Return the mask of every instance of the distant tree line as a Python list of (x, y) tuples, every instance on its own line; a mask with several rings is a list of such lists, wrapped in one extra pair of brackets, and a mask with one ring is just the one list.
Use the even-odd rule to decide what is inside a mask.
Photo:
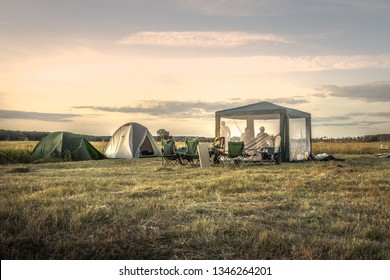
[(0, 141), (38, 141), (43, 137), (49, 134), (49, 132), (26, 131), (21, 131), (5, 130), (1, 129), (0, 132)]
[(369, 135), (354, 137), (331, 138), (324, 137), (318, 138), (313, 138), (313, 142), (336, 142), (340, 143), (361, 142), (389, 142), (390, 140), (390, 134), (380, 134), (376, 135)]
[[(51, 133), (49, 132), (27, 131), (23, 131), (5, 130), (1, 129), (0, 132), (0, 141), (39, 141), (44, 137)], [(82, 135), (89, 141), (94, 141), (98, 142), (105, 141), (109, 141), (110, 137), (111, 136), (98, 136)]]
[(177, 142), (184, 142), (187, 137), (197, 137), (200, 143), (201, 142), (213, 142), (215, 138), (206, 137), (196, 136), (173, 136), (173, 139)]
[(93, 142), (108, 142), (110, 140), (111, 136), (97, 136), (83, 135), (86, 140)]
[[(0, 129), (0, 141), (39, 141), (45, 136), (51, 132), (27, 131), (22, 131), (6, 130)], [(343, 143), (354, 142), (390, 142), (390, 134), (379, 134), (377, 135), (369, 135), (354, 137), (330, 138), (327, 137), (313, 138), (313, 142), (339, 142)], [(153, 136), (156, 141), (161, 141), (161, 139), (168, 139), (168, 137), (173, 137), (175, 141), (180, 142), (184, 142), (186, 137), (196, 137), (194, 136), (171, 136), (169, 132), (164, 129), (159, 129), (157, 132), (157, 136)], [(99, 142), (107, 142), (112, 136), (99, 136), (83, 135), (88, 141)], [(200, 142), (213, 142), (214, 138), (208, 137), (201, 137), (197, 136)]]
[(158, 136), (154, 136), (154, 139), (159, 142), (160, 141), (163, 139), (168, 140), (166, 139), (172, 138), (177, 142), (184, 142), (186, 137), (196, 137), (198, 138), (200, 142), (213, 142), (214, 138), (207, 137), (191, 136), (174, 136), (170, 135), (170, 132), (164, 129), (160, 129), (156, 131), (157, 135)]

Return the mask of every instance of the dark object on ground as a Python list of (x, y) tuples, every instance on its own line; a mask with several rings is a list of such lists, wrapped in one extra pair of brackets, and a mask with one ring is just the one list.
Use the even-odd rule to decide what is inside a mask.
[(345, 159), (343, 159), (337, 158), (331, 155), (325, 154), (327, 153), (321, 153), (323, 154), (319, 154), (314, 156), (314, 160), (321, 161), (345, 161)]
[(6, 173), (26, 173), (31, 171), (31, 169), (30, 168), (22, 167), (18, 167), (20, 168), (16, 168), (9, 171)]

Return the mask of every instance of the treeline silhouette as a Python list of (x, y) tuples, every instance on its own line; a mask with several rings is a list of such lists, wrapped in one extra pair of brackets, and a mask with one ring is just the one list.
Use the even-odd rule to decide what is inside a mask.
[[(39, 141), (44, 137), (51, 133), (50, 132), (28, 131), (23, 131), (5, 130), (1, 129), (0, 132), (0, 141)], [(82, 135), (89, 141), (94, 141), (98, 142), (105, 141), (109, 141), (110, 137), (111, 136), (100, 136)]]
[(313, 142), (336, 142), (340, 143), (361, 142), (389, 142), (390, 140), (390, 134), (380, 134), (376, 135), (369, 135), (354, 137), (331, 138), (326, 137), (314, 138), (313, 137)]
[[(24, 131), (6, 130), (0, 129), (0, 141), (39, 141), (45, 136), (51, 132), (29, 131)], [(343, 143), (352, 142), (390, 142), (390, 134), (379, 134), (377, 135), (369, 135), (354, 137), (330, 138), (327, 137), (313, 138), (313, 142), (339, 142)], [(82, 135), (89, 141), (97, 141), (95, 142), (109, 141), (110, 136), (102, 136)], [(205, 137), (198, 137), (200, 142), (212, 142), (215, 138)], [(172, 136), (177, 141), (184, 141), (187, 136)], [(157, 140), (159, 140), (157, 136), (153, 136)]]

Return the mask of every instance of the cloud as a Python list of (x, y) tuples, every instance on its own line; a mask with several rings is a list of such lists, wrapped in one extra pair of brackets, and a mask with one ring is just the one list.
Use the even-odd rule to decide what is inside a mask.
[(280, 98), (266, 99), (264, 100), (272, 103), (281, 104), (293, 105), (309, 103), (310, 102), (308, 97), (301, 97), (297, 96), (299, 97), (292, 97)]
[(264, 6), (267, 2), (267, 0), (212, 0), (214, 1), (206, 0), (167, 0), (170, 2), (176, 7), (178, 7), (196, 14), (208, 15), (217, 16), (244, 16), (257, 15), (264, 10)]
[(338, 121), (342, 121), (351, 120), (352, 118), (348, 116), (332, 116), (330, 117), (321, 117), (313, 118), (313, 122), (318, 123), (329, 123), (329, 122), (333, 123)]
[[(353, 112), (355, 113), (350, 113), (343, 115), (338, 116), (320, 117), (315, 118), (311, 119), (316, 126), (323, 126), (332, 127), (330, 126), (339, 127), (368, 127), (378, 125), (384, 125), (389, 123), (390, 112)], [(359, 119), (359, 117), (363, 118), (365, 119)], [(386, 119), (384, 120), (378, 120), (380, 119)]]
[(144, 114), (168, 118), (213, 118), (216, 111), (234, 107), (238, 107), (263, 101), (281, 104), (301, 104), (306, 103), (309, 101), (302, 97), (292, 97), (288, 98), (278, 98), (261, 100), (253, 99), (247, 99), (233, 98), (226, 101), (205, 102), (203, 101), (165, 101), (151, 100), (139, 101), (136, 105), (132, 106), (113, 107), (109, 106), (79, 106), (73, 108), (77, 109), (90, 109), (96, 111), (123, 113)]
[(215, 110), (221, 109), (221, 103), (210, 103), (199, 101), (189, 101), (187, 102), (183, 101), (179, 102), (173, 101), (166, 101), (149, 100), (145, 101), (140, 101), (134, 106), (111, 107), (109, 106), (78, 106), (73, 108), (80, 109), (89, 109), (97, 111), (112, 112), (122, 113), (145, 114), (149, 115), (169, 118), (174, 117), (190, 118), (195, 117), (211, 117)]
[(285, 57), (284, 58), (285, 61), (290, 63), (293, 62), (298, 65), (297, 69), (302, 67), (302, 71), (309, 71), (336, 70), (360, 69), (367, 68), (371, 68), (390, 69), (390, 56), (386, 55), (362, 55), (342, 56), (332, 55), (326, 56), (307, 56)]
[(64, 114), (48, 113), (30, 112), (24, 111), (4, 110), (0, 110), (0, 119), (16, 119), (33, 120), (37, 120), (51, 122), (70, 122), (72, 118), (78, 117), (82, 115), (74, 114)]
[(390, 10), (390, 6), (387, 1), (367, 1), (347, 0), (333, 0), (332, 2), (341, 4), (352, 7), (357, 7), (362, 9), (363, 10), (371, 9), (376, 10)]
[[(327, 93), (323, 92), (318, 92), (314, 94), (312, 94), (312, 96), (322, 98), (326, 98), (328, 96)], [(319, 91), (322, 89), (320, 88), (316, 89)]]
[(389, 11), (390, 5), (384, 0), (369, 1), (349, 0), (329, 0), (323, 1), (297, 0), (293, 1), (275, 0), (273, 1), (265, 0), (179, 0), (167, 0), (171, 6), (183, 10), (187, 13), (197, 14), (209, 16), (231, 17), (264, 16), (272, 20), (272, 17), (276, 17), (279, 22), (283, 22), (286, 18), (291, 19), (292, 16), (300, 16), (306, 14), (314, 14), (318, 15), (316, 25), (321, 19), (321, 15), (325, 13), (330, 16), (342, 13), (347, 14), (352, 11), (356, 14), (361, 15), (363, 13), (379, 11)]
[(308, 97), (298, 96), (293, 96), (295, 97), (275, 98), (267, 98), (259, 100), (260, 99), (249, 99), (233, 98), (227, 99), (232, 102), (227, 104), (230, 106), (228, 108), (242, 106), (250, 104), (257, 103), (262, 101), (266, 101), (272, 103), (274, 103), (280, 105), (284, 105), (288, 106), (290, 105), (305, 104), (310, 102), (309, 98)]
[(280, 36), (271, 34), (263, 34), (239, 32), (226, 32), (208, 31), (204, 32), (200, 31), (195, 32), (140, 32), (132, 34), (119, 40), (117, 44), (128, 45), (138, 45), (143, 46), (145, 45), (171, 47), (186, 47), (209, 48), (230, 48), (248, 44), (261, 42), (276, 43), (290, 43), (290, 41)]
[(349, 116), (354, 116), (371, 117), (377, 117), (390, 118), (390, 112), (357, 112), (355, 113), (350, 113), (346, 115)]
[(346, 86), (329, 85), (325, 85), (317, 89), (320, 92), (314, 95), (316, 96), (321, 97), (331, 96), (362, 100), (368, 102), (390, 102), (390, 82), (375, 82), (371, 83), (358, 85)]
[(314, 120), (313, 124), (317, 125), (315, 126), (330, 127), (361, 127), (370, 128), (371, 126), (388, 124), (390, 122), (382, 121), (362, 121), (344, 122), (340, 122), (338, 123), (332, 122), (316, 123)]
[[(318, 123), (325, 123), (332, 122), (332, 123), (340, 121), (346, 121), (355, 119), (357, 117), (361, 117), (365, 118), (369, 117), (370, 118), (386, 118), (386, 122), (389, 122), (390, 112), (355, 112), (351, 113), (348, 113), (344, 115), (335, 116), (323, 117), (317, 117), (313, 118), (313, 122)], [(367, 119), (364, 120), (367, 121)]]

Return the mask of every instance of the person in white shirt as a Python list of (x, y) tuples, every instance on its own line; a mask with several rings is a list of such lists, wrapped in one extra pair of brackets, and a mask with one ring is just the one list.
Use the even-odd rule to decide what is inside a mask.
[(258, 148), (264, 148), (268, 146), (269, 138), (269, 137), (268, 133), (265, 132), (265, 128), (262, 126), (258, 129), (260, 129), (260, 131), (256, 136), (256, 141), (258, 144)]
[(230, 128), (227, 126), (226, 125), (225, 121), (222, 121), (220, 127), (220, 136), (224, 137), (225, 139), (225, 143), (228, 143), (230, 140), (231, 135)]

